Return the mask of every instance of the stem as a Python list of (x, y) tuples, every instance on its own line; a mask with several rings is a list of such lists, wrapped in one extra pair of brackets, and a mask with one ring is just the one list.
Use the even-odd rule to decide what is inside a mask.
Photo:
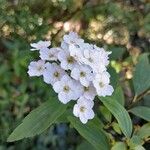
[(138, 95), (135, 95), (132, 101), (131, 105), (129, 105), (129, 109), (130, 108), (136, 104), (145, 96), (149, 94), (150, 94), (150, 90), (148, 90), (144, 91), (142, 94)]

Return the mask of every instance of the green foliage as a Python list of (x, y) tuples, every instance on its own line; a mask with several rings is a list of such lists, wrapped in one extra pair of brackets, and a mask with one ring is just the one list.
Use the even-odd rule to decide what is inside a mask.
[(144, 54), (140, 56), (139, 61), (135, 68), (134, 76), (133, 81), (135, 92), (136, 95), (138, 95), (145, 91), (146, 90), (150, 87), (150, 65), (149, 61), (148, 54)]
[(140, 106), (136, 106), (138, 107), (135, 107), (129, 110), (129, 111), (135, 115), (140, 117), (148, 121), (150, 121), (150, 108), (148, 107)]
[(111, 150), (127, 150), (127, 148), (125, 144), (126, 143), (121, 142), (117, 142), (117, 144), (116, 142), (114, 146), (113, 146)]
[(82, 142), (77, 148), (77, 150), (96, 150), (91, 144), (86, 141)]
[(14, 130), (10, 136), (9, 136), (7, 141), (10, 142), (22, 139), (23, 138), (31, 137), (41, 133), (54, 123), (57, 118), (63, 114), (66, 108), (66, 106), (62, 104), (59, 103), (56, 98), (54, 98), (49, 101), (46, 102), (34, 110), (27, 116), (24, 119), (20, 125)]
[(146, 123), (148, 124), (143, 125), (135, 134), (141, 138), (143, 139), (147, 139), (150, 135), (150, 123)]
[(73, 117), (68, 117), (69, 121), (70, 121), (72, 126), (88, 141), (90, 143), (98, 150), (101, 149), (105, 150), (109, 150), (109, 143), (107, 138), (103, 130), (94, 125), (92, 122), (93, 121), (89, 121), (86, 126), (80, 122), (77, 118)]
[(100, 111), (105, 119), (109, 122), (111, 122), (112, 116), (109, 110), (104, 106), (100, 106)]
[(132, 123), (130, 117), (128, 113), (124, 108), (123, 106), (113, 99), (109, 97), (101, 97), (99, 98), (108, 109), (114, 116), (118, 122), (121, 129), (125, 136), (128, 138), (131, 136), (132, 130)]
[(117, 102), (124, 106), (125, 101), (124, 98), (124, 94), (122, 89), (121, 86), (118, 86), (114, 92), (112, 96), (114, 100), (119, 101)]

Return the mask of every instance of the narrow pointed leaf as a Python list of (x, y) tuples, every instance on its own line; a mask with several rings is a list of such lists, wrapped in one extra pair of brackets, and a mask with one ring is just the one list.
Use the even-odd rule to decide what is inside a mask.
[(82, 124), (79, 120), (78, 118), (72, 117), (71, 116), (69, 117), (68, 118), (71, 123), (71, 124), (80, 134), (82, 136), (90, 143), (96, 148), (94, 149), (101, 150), (110, 150), (109, 145), (108, 139), (107, 138), (103, 130), (102, 129), (97, 127), (92, 121), (92, 120), (90, 121), (86, 124)]
[(129, 110), (129, 112), (133, 113), (135, 115), (144, 119), (145, 120), (150, 121), (150, 108), (148, 107), (142, 106), (139, 106), (135, 107)]
[(8, 138), (7, 141), (10, 142), (19, 140), (25, 138), (34, 136), (41, 133), (45, 130), (51, 125), (53, 124), (58, 117), (63, 114), (66, 108), (66, 105), (61, 104), (56, 98), (55, 99), (51, 99), (51, 100), (44, 103), (40, 106), (34, 110), (29, 113), (30, 114), (26, 116), (23, 121), (11, 134)]
[(128, 113), (122, 105), (112, 98), (110, 97), (100, 97), (100, 99), (103, 103), (114, 116), (118, 122), (121, 129), (125, 136), (129, 138), (131, 136), (132, 130), (132, 123), (130, 117)]
[(112, 96), (113, 96), (114, 100), (118, 101), (120, 104), (124, 106), (125, 101), (124, 98), (124, 94), (122, 89), (121, 86), (118, 86), (115, 90)]
[(139, 59), (139, 61), (136, 66), (135, 69), (134, 75), (133, 78), (133, 83), (136, 96), (137, 95), (141, 94), (143, 92), (149, 88), (150, 86), (150, 65), (148, 56), (150, 56), (146, 53), (142, 55), (141, 55)]

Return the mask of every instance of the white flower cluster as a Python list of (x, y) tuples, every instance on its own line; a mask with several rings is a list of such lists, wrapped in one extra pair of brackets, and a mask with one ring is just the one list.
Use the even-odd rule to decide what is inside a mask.
[(94, 107), (94, 99), (96, 95), (101, 96), (110, 96), (114, 92), (113, 88), (110, 84), (110, 76), (106, 68), (109, 63), (109, 57), (110, 52), (106, 52), (103, 48), (100, 48), (94, 45), (87, 43), (77, 35), (77, 33), (71, 32), (64, 36), (60, 47), (53, 48), (49, 48), (50, 44), (50, 41), (40, 41), (37, 43), (31, 43), (32, 49), (30, 51), (39, 50), (40, 56), (40, 60), (31, 62), (28, 68), (28, 74), (31, 76), (43, 76), (43, 80), (48, 84), (52, 85), (54, 90), (58, 95), (59, 100), (64, 104), (65, 104), (72, 100), (76, 100), (78, 102), (74, 105), (73, 112), (75, 116), (80, 118), (81, 122), (85, 124), (90, 119), (94, 118), (93, 105)]

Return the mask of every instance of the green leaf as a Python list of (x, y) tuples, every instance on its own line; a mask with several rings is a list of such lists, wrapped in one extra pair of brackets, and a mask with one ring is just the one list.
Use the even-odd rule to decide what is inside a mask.
[(112, 54), (110, 56), (111, 61), (112, 60), (121, 59), (121, 58), (126, 50), (126, 48), (124, 47), (119, 47), (115, 46), (114, 48), (114, 46), (109, 48), (110, 50), (111, 48)]
[(99, 97), (100, 99), (103, 103), (114, 116), (117, 120), (121, 129), (125, 136), (129, 138), (131, 136), (132, 130), (132, 123), (130, 117), (128, 113), (123, 106), (113, 99), (114, 98), (108, 97)]
[(144, 119), (145, 120), (150, 121), (150, 108), (148, 107), (142, 106), (139, 106), (135, 107), (129, 110), (129, 112), (133, 113), (135, 115)]
[(89, 142), (85, 141), (81, 143), (77, 148), (77, 150), (96, 150)]
[(112, 127), (116, 133), (121, 134), (122, 133), (118, 123), (114, 122), (112, 123)]
[(141, 139), (142, 138), (136, 135), (133, 135), (131, 139), (129, 139), (128, 144), (130, 147), (132, 149), (139, 145), (142, 145), (143, 144), (143, 140)]
[(109, 66), (108, 71), (111, 75), (110, 80), (111, 85), (114, 87), (115, 90), (118, 85), (119, 83), (118, 80), (119, 82), (119, 77), (116, 71), (113, 67), (110, 67)]
[(101, 150), (99, 149), (106, 150), (110, 150), (109, 145), (108, 139), (107, 138), (103, 130), (102, 129), (97, 127), (92, 121), (92, 120), (90, 121), (86, 124), (82, 124), (79, 120), (78, 118), (72, 117), (71, 116), (69, 117), (68, 118), (71, 123), (71, 124), (80, 134), (82, 136), (90, 143), (96, 148), (94, 149)]
[(134, 150), (146, 150), (143, 146), (139, 145), (135, 147)]
[(44, 103), (40, 106), (31, 112), (25, 117), (23, 121), (11, 134), (8, 138), (7, 141), (10, 142), (19, 140), (25, 138), (34, 136), (41, 133), (45, 130), (51, 125), (54, 123), (57, 118), (63, 114), (66, 109), (66, 105), (61, 104), (57, 99), (54, 98)]
[(112, 115), (108, 109), (104, 106), (100, 106), (100, 111), (104, 117), (108, 122), (111, 122), (112, 116)]
[(116, 142), (114, 146), (113, 146), (111, 150), (127, 150), (126, 144), (122, 142)]
[(136, 136), (137, 134), (140, 138), (145, 139), (149, 137), (150, 135), (150, 123), (148, 123), (144, 125), (140, 128), (141, 129), (137, 131)]
[(113, 99), (118, 101), (120, 104), (124, 106), (124, 102), (125, 102), (124, 98), (124, 94), (122, 89), (121, 86), (118, 86), (115, 90), (112, 96), (113, 96)]
[(144, 54), (140, 56), (139, 61), (136, 66), (135, 69), (134, 75), (133, 78), (133, 83), (135, 91), (135, 95), (139, 95), (140, 94), (146, 90), (150, 87), (150, 66), (148, 56), (148, 54)]
[(56, 119), (55, 123), (59, 124), (62, 123), (69, 123), (69, 122), (66, 116), (69, 116), (72, 112), (72, 110), (70, 109), (66, 109), (66, 110), (61, 116)]
[(135, 130), (135, 131), (132, 137), (128, 142), (128, 145), (131, 147), (129, 148), (134, 148), (139, 145), (143, 145), (145, 141), (148, 141), (148, 137), (150, 136), (150, 123), (148, 123), (144, 125), (138, 130)]

